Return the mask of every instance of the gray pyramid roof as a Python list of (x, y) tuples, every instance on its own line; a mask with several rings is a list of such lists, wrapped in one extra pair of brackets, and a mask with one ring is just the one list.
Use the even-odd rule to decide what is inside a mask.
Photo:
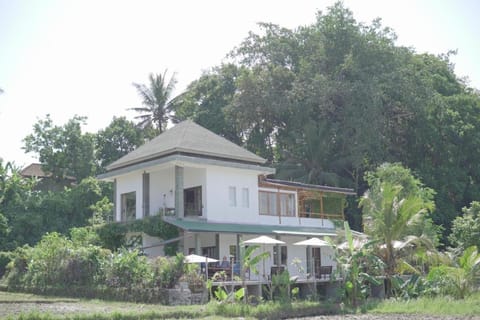
[(176, 153), (184, 153), (206, 157), (219, 158), (225, 160), (245, 162), (255, 164), (264, 164), (266, 160), (214, 133), (206, 129), (190, 120), (186, 120), (176, 125), (118, 160), (107, 166), (107, 170), (112, 170), (146, 161), (163, 157)]

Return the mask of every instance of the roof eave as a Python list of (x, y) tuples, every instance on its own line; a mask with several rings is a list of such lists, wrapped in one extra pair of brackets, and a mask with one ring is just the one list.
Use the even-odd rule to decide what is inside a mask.
[(206, 158), (188, 156), (179, 154), (172, 154), (167, 156), (152, 160), (149, 160), (123, 167), (118, 168), (97, 176), (97, 179), (102, 180), (111, 180), (119, 176), (138, 170), (144, 170), (148, 168), (170, 162), (174, 163), (177, 162), (192, 163), (206, 165), (210, 165), (258, 171), (263, 174), (274, 174), (276, 169), (252, 163), (251, 164), (247, 163)]

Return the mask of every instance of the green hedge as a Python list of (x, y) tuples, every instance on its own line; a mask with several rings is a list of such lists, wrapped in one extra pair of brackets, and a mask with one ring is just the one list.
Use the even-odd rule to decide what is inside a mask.
[[(106, 224), (96, 227), (96, 231), (102, 243), (102, 246), (111, 250), (114, 251), (126, 245), (126, 234), (129, 232), (142, 232), (150, 236), (160, 238), (166, 240), (178, 237), (179, 233), (178, 228), (163, 221), (160, 215), (153, 216), (128, 222), (118, 222)], [(173, 242), (175, 243), (166, 244), (164, 248), (165, 254), (172, 256), (176, 254), (178, 247), (178, 242)]]

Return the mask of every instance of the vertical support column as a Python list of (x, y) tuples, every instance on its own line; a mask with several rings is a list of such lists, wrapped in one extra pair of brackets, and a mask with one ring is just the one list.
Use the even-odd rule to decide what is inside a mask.
[(177, 218), (184, 218), (184, 168), (179, 166), (175, 166), (175, 213)]
[[(240, 248), (241, 240), (241, 236), (240, 234), (236, 234), (236, 246), (235, 259), (234, 263), (235, 263), (239, 266), (238, 269), (238, 275), (243, 278), (244, 274), (242, 274), (243, 256), (242, 257)], [(237, 272), (236, 271), (234, 267), (232, 271)], [(233, 276), (233, 272), (232, 273), (232, 278)]]
[(218, 256), (214, 257), (213, 258), (219, 259), (217, 260), (222, 260), (222, 257), (220, 255), (220, 236), (217, 232), (217, 234), (215, 234), (215, 239), (216, 255)]
[(195, 254), (200, 255), (201, 255), (201, 245), (199, 235), (200, 234), (196, 233), (194, 234), (195, 248)]
[(142, 175), (142, 201), (143, 217), (148, 217), (150, 214), (150, 179), (149, 173), (145, 172)]
[(117, 202), (117, 181), (116, 177), (113, 181), (113, 185), (112, 189), (113, 193), (112, 197), (113, 203), (113, 221), (120, 221), (121, 219), (121, 213), (119, 218), (118, 219), (117, 212), (118, 205)]
[(280, 191), (277, 187), (276, 198), (276, 207), (278, 218), (278, 223), (281, 224), (282, 222), (281, 217), (281, 213), (280, 196)]
[[(281, 264), (281, 246), (278, 244), (275, 245), (276, 249), (277, 255), (276, 255), (274, 263), (276, 266), (280, 266)], [(280, 240), (280, 236), (276, 235), (275, 238), (276, 240)]]
[(325, 219), (324, 210), (324, 204), (323, 200), (324, 196), (323, 192), (321, 193), (320, 194), (320, 209), (321, 219)]
[(306, 249), (306, 269), (307, 273), (313, 274), (312, 273), (313, 269), (312, 268), (312, 251), (310, 246), (307, 246)]

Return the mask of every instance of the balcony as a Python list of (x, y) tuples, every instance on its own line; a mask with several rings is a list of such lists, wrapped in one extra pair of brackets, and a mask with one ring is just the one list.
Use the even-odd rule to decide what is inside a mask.
[(325, 192), (308, 190), (298, 190), (298, 206), (299, 210), (298, 217), (303, 218), (323, 219), (332, 220), (345, 220), (344, 213), (344, 204), (345, 198), (334, 194), (326, 194)]

